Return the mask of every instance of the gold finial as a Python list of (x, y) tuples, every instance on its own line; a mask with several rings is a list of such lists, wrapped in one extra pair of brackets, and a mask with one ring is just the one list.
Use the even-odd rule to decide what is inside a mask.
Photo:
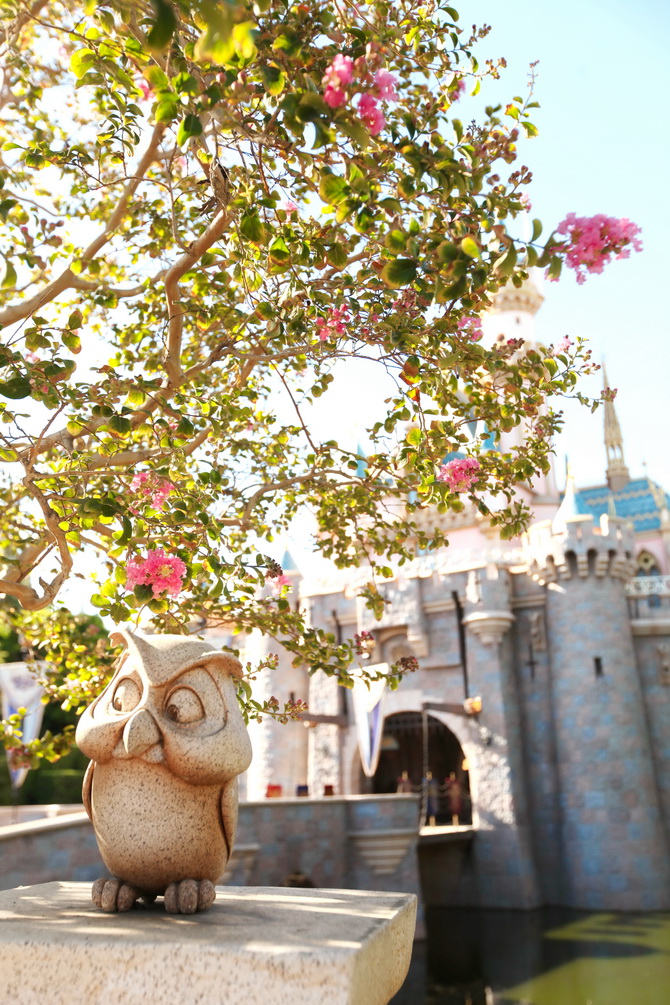
[[(623, 451), (623, 439), (614, 403), (610, 400), (606, 400), (604, 404), (604, 438), (607, 460), (607, 468), (606, 472), (607, 484), (612, 491), (617, 491), (625, 486), (630, 480), (630, 473), (625, 463)], [(603, 361), (603, 389), (609, 388), (606, 368)]]

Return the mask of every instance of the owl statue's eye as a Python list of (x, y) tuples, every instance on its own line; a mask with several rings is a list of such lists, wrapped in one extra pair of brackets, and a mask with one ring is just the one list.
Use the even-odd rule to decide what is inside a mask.
[(205, 714), (203, 706), (197, 694), (188, 687), (179, 687), (170, 693), (165, 704), (165, 711), (168, 718), (175, 722), (180, 724), (196, 722), (204, 718)]
[(137, 683), (131, 678), (123, 678), (117, 685), (112, 700), (112, 706), (115, 711), (124, 713), (132, 711), (140, 701), (141, 695), (141, 690)]

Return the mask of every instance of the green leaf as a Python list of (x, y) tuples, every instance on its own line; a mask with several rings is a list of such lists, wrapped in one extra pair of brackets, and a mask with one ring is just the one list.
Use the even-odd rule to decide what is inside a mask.
[(301, 96), (297, 106), (295, 114), (298, 119), (303, 122), (310, 122), (329, 112), (329, 108), (320, 94), (312, 91), (306, 91)]
[(18, 375), (5, 382), (0, 382), (0, 395), (7, 398), (14, 399), (21, 399), (30, 395), (32, 388), (27, 376)]
[(423, 437), (420, 429), (415, 427), (411, 429), (408, 433), (406, 437), (406, 442), (410, 445), (415, 447), (420, 445), (422, 441)]
[(407, 235), (402, 231), (398, 229), (394, 229), (387, 234), (384, 239), (384, 246), (390, 250), (395, 252), (399, 252), (405, 250), (407, 239)]
[(132, 430), (132, 426), (130, 421), (127, 417), (116, 414), (110, 417), (107, 424), (112, 430), (122, 436), (128, 435)]
[[(183, 71), (175, 76), (173, 83), (176, 90), (180, 93), (197, 94), (198, 92), (198, 84), (195, 78), (187, 72)], [(161, 86), (167, 86), (167, 77), (166, 79), (166, 85)]]
[(319, 195), (327, 204), (336, 206), (343, 202), (350, 190), (346, 180), (337, 175), (331, 174), (323, 174), (321, 178), (319, 186)]
[(270, 302), (261, 302), (256, 305), (255, 312), (262, 320), (269, 320), (273, 318), (275, 313), (275, 308)]
[(75, 354), (78, 354), (81, 350), (81, 339), (77, 334), (68, 331), (63, 333), (61, 337), (62, 342), (69, 350)]
[(201, 135), (203, 131), (203, 126), (198, 116), (190, 113), (186, 115), (180, 124), (178, 129), (176, 141), (179, 146), (183, 148), (191, 137)]
[(285, 74), (275, 66), (266, 66), (261, 68), (264, 86), (267, 93), (274, 96), (281, 94), (285, 86), (286, 80)]
[(467, 255), (472, 258), (481, 258), (481, 253), (479, 247), (474, 239), (467, 235), (461, 242), (461, 250)]
[[(158, 66), (154, 64), (148, 67), (146, 71), (146, 77), (151, 88), (155, 91), (170, 88), (170, 83), (168, 78), (164, 71)], [(179, 79), (180, 74), (175, 80)]]
[(253, 243), (260, 244), (264, 243), (265, 237), (265, 226), (257, 213), (253, 211), (246, 211), (241, 218), (239, 226), (239, 230), (241, 235)]
[(73, 54), (70, 60), (70, 68), (77, 78), (81, 79), (97, 59), (96, 53), (90, 49), (80, 49)]
[(290, 252), (283, 238), (278, 236), (270, 245), (269, 250), (269, 260), (275, 264), (282, 265), (290, 260)]
[(147, 43), (149, 48), (155, 51), (160, 51), (167, 47), (177, 27), (177, 21), (171, 4), (163, 0), (151, 0), (156, 11), (153, 26), (147, 36)]
[(355, 142), (361, 149), (365, 149), (369, 146), (371, 138), (368, 130), (361, 122), (347, 118), (337, 119), (337, 128)]
[(514, 245), (511, 245), (509, 250), (502, 260), (496, 264), (496, 270), (501, 274), (505, 276), (510, 276), (516, 267), (517, 259), (517, 251)]
[(390, 197), (379, 200), (378, 205), (384, 209), (388, 214), (398, 214), (402, 212), (402, 205), (397, 199)]
[(407, 285), (415, 279), (417, 271), (417, 262), (413, 259), (400, 258), (386, 265), (381, 272), (381, 277), (384, 282), (389, 288), (394, 289)]
[(532, 222), (532, 233), (531, 240), (532, 242), (536, 241), (539, 237), (542, 231), (542, 224), (540, 220), (534, 219)]
[(153, 587), (150, 585), (145, 585), (141, 584), (134, 587), (133, 593), (137, 600), (144, 603), (153, 599)]
[(333, 266), (339, 268), (344, 268), (347, 264), (349, 259), (349, 255), (346, 249), (342, 244), (336, 243), (329, 248), (326, 253), (327, 261)]
[(157, 104), (154, 120), (157, 123), (166, 121), (170, 121), (176, 118), (180, 110), (180, 106), (176, 99), (176, 94), (173, 98), (172, 94), (169, 99), (162, 100)]
[(2, 281), (1, 287), (4, 289), (15, 287), (17, 280), (17, 274), (13, 264), (5, 259), (5, 274)]
[(82, 327), (83, 319), (82, 313), (78, 308), (70, 314), (67, 323), (67, 329), (74, 330)]

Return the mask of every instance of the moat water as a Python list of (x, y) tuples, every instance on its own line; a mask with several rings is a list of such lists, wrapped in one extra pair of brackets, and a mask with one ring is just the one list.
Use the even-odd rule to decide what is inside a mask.
[(392, 999), (392, 1005), (670, 1005), (670, 913), (626, 914), (576, 912), (552, 908), (534, 912), (428, 909), (427, 915), (428, 940), (415, 944), (410, 973), (401, 991)]

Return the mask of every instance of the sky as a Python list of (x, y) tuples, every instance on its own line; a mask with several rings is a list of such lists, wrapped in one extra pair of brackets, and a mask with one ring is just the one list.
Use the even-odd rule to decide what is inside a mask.
[[(565, 335), (587, 337), (597, 362), (605, 361), (609, 385), (618, 388), (616, 406), (624, 439), (624, 454), (632, 477), (647, 474), (670, 491), (670, 412), (668, 402), (670, 314), (666, 301), (668, 212), (664, 181), (670, 153), (667, 124), (670, 89), (670, 4), (665, 0), (562, 0), (561, 4), (540, 0), (464, 0), (458, 5), (463, 25), (489, 23), (493, 29), (478, 50), (485, 57), (505, 56), (508, 66), (498, 84), (483, 89), (487, 104), (523, 92), (529, 63), (538, 60), (535, 98), (541, 103), (533, 118), (540, 135), (521, 146), (521, 159), (535, 175), (528, 192), (533, 214), (543, 221), (545, 235), (570, 212), (587, 216), (599, 213), (631, 219), (642, 228), (643, 252), (611, 265), (579, 287), (570, 272), (544, 287), (545, 301), (536, 319), (538, 336), (547, 344)], [(575, 403), (567, 403), (565, 430), (557, 444), (558, 470), (562, 473), (567, 452), (578, 487), (603, 483), (605, 465), (601, 409), (593, 415)], [(598, 394), (600, 374), (583, 382), (585, 393)]]

